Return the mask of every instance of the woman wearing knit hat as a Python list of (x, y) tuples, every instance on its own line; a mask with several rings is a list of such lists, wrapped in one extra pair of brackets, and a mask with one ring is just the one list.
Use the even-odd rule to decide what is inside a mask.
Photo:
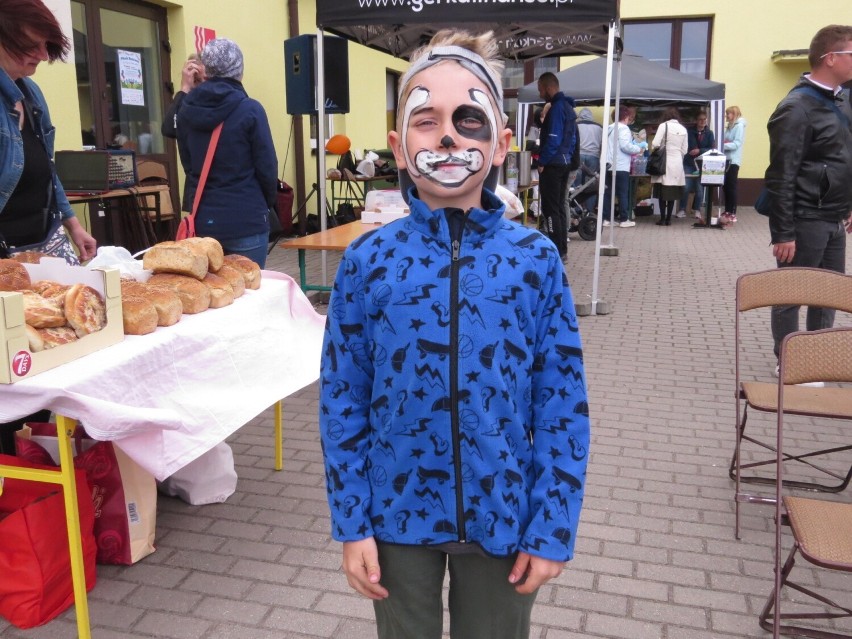
[(212, 132), (220, 123), (224, 123), (196, 217), (196, 231), (199, 236), (215, 237), (227, 252), (245, 255), (263, 267), (265, 263), (269, 230), (269, 220), (276, 197), (278, 166), (267, 115), (261, 104), (248, 96), (242, 84), (244, 69), (243, 55), (238, 45), (229, 39), (219, 38), (209, 42), (200, 55), (208, 79), (186, 96), (177, 117), (177, 136), (181, 162), (187, 177), (184, 202), (192, 202), (202, 169)]

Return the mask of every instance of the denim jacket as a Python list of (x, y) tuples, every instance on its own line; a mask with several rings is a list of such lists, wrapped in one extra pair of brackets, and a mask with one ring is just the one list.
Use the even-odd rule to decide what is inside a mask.
[[(40, 88), (31, 80), (25, 77), (20, 84), (14, 82), (4, 70), (0, 69), (0, 96), (2, 100), (3, 114), (0, 118), (0, 216), (15, 189), (23, 171), (24, 158), (23, 141), (19, 127), (19, 117), (14, 108), (15, 104), (25, 98), (32, 107), (36, 137), (43, 142), (50, 159), (54, 154), (55, 128), (52, 124), (46, 102)], [(63, 220), (73, 217), (74, 213), (62, 186), (54, 171), (55, 198)]]

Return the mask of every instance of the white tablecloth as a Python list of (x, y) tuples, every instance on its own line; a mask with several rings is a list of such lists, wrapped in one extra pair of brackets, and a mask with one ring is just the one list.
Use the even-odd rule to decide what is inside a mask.
[(318, 379), (324, 318), (317, 314), (296, 283), (286, 275), (264, 271), (261, 289), (247, 292), (230, 306), (183, 317), (179, 323), (144, 336), (126, 336), (123, 342), (12, 385), (0, 385), (0, 422), (16, 419), (45, 408), (80, 421), (92, 437), (102, 440), (112, 440), (160, 481), (199, 456), (276, 402)]

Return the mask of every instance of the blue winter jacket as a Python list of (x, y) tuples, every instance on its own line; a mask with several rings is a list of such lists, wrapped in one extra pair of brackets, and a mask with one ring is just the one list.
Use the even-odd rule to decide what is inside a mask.
[[(16, 187), (23, 171), (24, 161), (23, 140), (20, 132), (18, 115), (14, 111), (15, 104), (25, 98), (31, 106), (34, 119), (35, 134), (42, 141), (50, 158), (54, 157), (55, 131), (44, 96), (35, 82), (28, 78), (23, 79), (18, 83), (14, 82), (4, 70), (0, 68), (0, 95), (3, 113), (0, 117), (0, 215), (5, 207)], [(73, 217), (74, 213), (61, 184), (54, 171), (55, 200), (63, 220)]]
[(320, 423), (334, 539), (351, 542), (373, 536), (389, 544), (428, 545), (456, 542), (477, 543), (489, 555), (507, 556), (519, 550), (561, 562), (572, 557), (583, 494), (589, 437), (589, 418), (581, 345), (571, 292), (556, 247), (542, 233), (502, 218), (503, 206), (493, 193), (485, 191), (483, 199), (488, 210), (430, 209), (410, 190), (410, 215), (362, 235), (347, 248), (335, 280), (327, 320), (321, 372)]
[(577, 117), (574, 107), (575, 103), (573, 98), (566, 96), (561, 92), (557, 92), (550, 101), (551, 107), (545, 117), (540, 134), (540, 144), (539, 165), (544, 166), (551, 164), (560, 165), (570, 164), (575, 146), (575, 126)]
[(213, 129), (220, 123), (224, 124), (201, 200), (196, 221), (196, 234), (224, 240), (251, 236), (269, 232), (268, 214), (276, 199), (277, 179), (277, 159), (266, 113), (260, 103), (248, 97), (241, 83), (228, 78), (210, 78), (192, 91), (184, 98), (177, 116), (177, 137), (181, 161), (187, 178), (184, 197), (185, 208), (191, 207)]

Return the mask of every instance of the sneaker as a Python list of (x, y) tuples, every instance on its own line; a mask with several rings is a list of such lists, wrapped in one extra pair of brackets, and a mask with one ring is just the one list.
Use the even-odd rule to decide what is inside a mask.
[(633, 221), (627, 220), (629, 221), (624, 221), (619, 223), (618, 226), (622, 228), (626, 228), (635, 227), (636, 223)]
[(686, 211), (684, 210), (679, 210), (675, 215), (675, 217), (681, 219), (686, 217)]
[(729, 222), (731, 223), (735, 223), (737, 222), (737, 218), (735, 214), (730, 214), (728, 217)]
[(611, 225), (609, 221), (610, 220), (604, 220), (603, 223), (603, 227), (609, 227)]

